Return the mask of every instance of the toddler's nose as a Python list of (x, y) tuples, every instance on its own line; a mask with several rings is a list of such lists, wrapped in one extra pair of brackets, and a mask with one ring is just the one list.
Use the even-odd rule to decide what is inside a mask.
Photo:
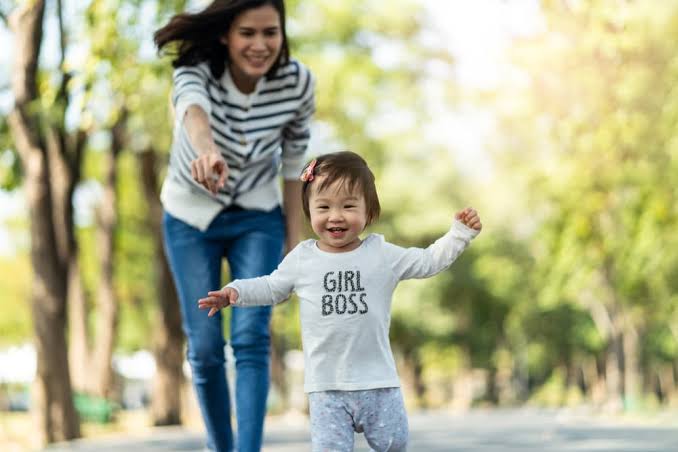
[(343, 213), (338, 209), (333, 209), (330, 211), (329, 222), (331, 223), (338, 222), (336, 223), (343, 221)]

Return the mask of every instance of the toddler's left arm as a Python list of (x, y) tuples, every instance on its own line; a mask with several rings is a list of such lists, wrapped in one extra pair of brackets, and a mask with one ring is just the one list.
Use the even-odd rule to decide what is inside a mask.
[(450, 266), (469, 244), (472, 239), (480, 233), (482, 226), (479, 215), (475, 209), (469, 207), (460, 211), (455, 214), (455, 220), (447, 233), (425, 249), (421, 248), (403, 248), (390, 244), (385, 244), (387, 255), (394, 273), (399, 280), (414, 278), (424, 278), (432, 276), (440, 272)]

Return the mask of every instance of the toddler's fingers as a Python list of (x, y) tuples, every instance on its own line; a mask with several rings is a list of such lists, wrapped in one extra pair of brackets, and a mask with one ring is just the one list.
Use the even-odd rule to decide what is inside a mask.
[(230, 305), (230, 300), (222, 295), (218, 295), (216, 296), (209, 296), (199, 300), (199, 305), (210, 306), (224, 307)]
[(218, 312), (220, 308), (214, 307), (209, 311), (208, 316), (209, 318)]

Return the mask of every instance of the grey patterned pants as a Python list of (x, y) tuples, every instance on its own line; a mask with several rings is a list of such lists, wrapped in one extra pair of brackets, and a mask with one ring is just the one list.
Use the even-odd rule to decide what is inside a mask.
[(407, 417), (400, 388), (382, 388), (377, 389), (354, 391), (329, 391), (308, 393), (310, 413), (312, 448), (313, 452), (352, 452), (354, 447), (354, 432), (360, 433), (364, 432), (366, 439), (372, 450), (379, 452), (400, 452), (406, 450), (408, 435)]

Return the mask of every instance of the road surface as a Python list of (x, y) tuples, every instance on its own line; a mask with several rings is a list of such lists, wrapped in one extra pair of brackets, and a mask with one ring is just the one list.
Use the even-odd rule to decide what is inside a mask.
[[(497, 451), (534, 452), (678, 452), (678, 425), (668, 421), (648, 423), (638, 419), (634, 421), (599, 417), (562, 411), (549, 411), (529, 409), (505, 410), (475, 410), (468, 413), (454, 414), (439, 412), (411, 414), (410, 419), (410, 437), (409, 450), (413, 452), (493, 452)], [(157, 428), (149, 431), (147, 435), (131, 437), (83, 440), (49, 447), (46, 452), (149, 452), (172, 451), (204, 451), (202, 434), (180, 428)], [(310, 451), (308, 424), (303, 418), (295, 421), (276, 419), (267, 423), (265, 438), (264, 452), (301, 452)], [(356, 451), (365, 452), (370, 450), (362, 435), (356, 435)]]

